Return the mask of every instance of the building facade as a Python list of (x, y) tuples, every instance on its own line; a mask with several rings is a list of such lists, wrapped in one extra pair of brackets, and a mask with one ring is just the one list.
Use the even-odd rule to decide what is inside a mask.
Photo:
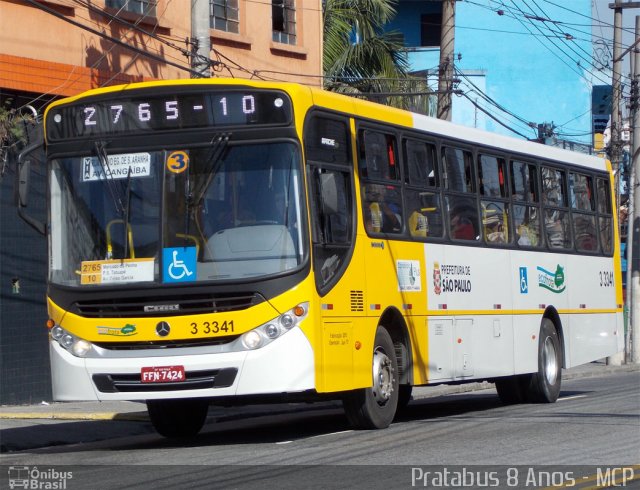
[[(191, 77), (190, 52), (195, 49), (191, 32), (191, 7), (197, 0), (0, 0), (0, 108), (35, 113), (40, 119), (47, 104), (57, 98), (104, 86), (142, 81)], [(46, 240), (18, 218), (13, 202), (16, 154), (24, 143), (0, 141), (5, 147), (0, 159), (0, 404), (33, 403), (51, 399), (46, 323)], [(209, 12), (211, 76), (290, 81), (316, 86), (322, 86), (322, 0), (205, 0)], [(30, 213), (44, 219), (46, 188), (44, 174), (32, 182)], [(26, 129), (29, 137), (34, 135), (37, 123)]]
[[(554, 126), (558, 137), (591, 145), (591, 86), (606, 83), (607, 79), (593, 63), (591, 29), (591, 0), (574, 0), (567, 4), (555, 2), (530, 3), (510, 2), (503, 3), (479, 0), (472, 2), (455, 1), (454, 53), (451, 62), (456, 70), (448, 88), (454, 92), (452, 120), (457, 123), (517, 137), (537, 139), (540, 125)], [(396, 18), (389, 28), (402, 32), (412, 71), (428, 78), (437, 87), (443, 2), (433, 1), (399, 0)]]

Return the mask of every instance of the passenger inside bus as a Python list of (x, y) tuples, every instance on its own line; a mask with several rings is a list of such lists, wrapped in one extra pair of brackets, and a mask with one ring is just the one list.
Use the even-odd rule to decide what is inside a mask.
[(384, 185), (374, 184), (369, 184), (365, 186), (366, 204), (364, 208), (365, 227), (369, 233), (396, 233), (401, 231), (402, 227), (402, 220), (399, 207)]

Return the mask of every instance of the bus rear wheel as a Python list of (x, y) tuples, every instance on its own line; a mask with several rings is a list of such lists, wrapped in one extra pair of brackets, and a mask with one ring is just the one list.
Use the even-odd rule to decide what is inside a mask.
[(372, 358), (372, 387), (361, 389), (349, 394), (343, 401), (345, 412), (350, 423), (355, 427), (361, 429), (380, 429), (388, 427), (393, 420), (398, 405), (399, 385), (397, 374), (398, 368), (394, 345), (390, 335), (384, 327), (379, 326), (376, 333)]
[(552, 403), (556, 401), (560, 393), (561, 381), (562, 351), (557, 331), (553, 322), (549, 318), (544, 318), (541, 324), (538, 345), (538, 372), (495, 379), (495, 386), (501, 401), (505, 404), (514, 404), (526, 402), (541, 403)]
[(557, 399), (559, 395), (561, 386), (561, 378), (562, 356), (561, 346), (557, 331), (553, 322), (547, 318), (543, 318), (540, 331), (538, 350), (538, 372), (532, 375), (528, 387), (527, 394), (529, 401), (540, 403), (554, 403)]
[(152, 424), (157, 432), (164, 437), (170, 438), (191, 437), (196, 435), (200, 431), (204, 424), (208, 412), (209, 402), (207, 399), (197, 398), (189, 399), (172, 399), (150, 400), (146, 401), (149, 416)]

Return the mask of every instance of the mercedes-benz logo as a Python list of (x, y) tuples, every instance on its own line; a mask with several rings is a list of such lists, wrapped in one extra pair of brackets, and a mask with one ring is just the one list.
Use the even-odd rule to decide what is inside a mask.
[(163, 321), (160, 321), (156, 326), (156, 334), (161, 337), (166, 337), (170, 332), (170, 326), (167, 322)]

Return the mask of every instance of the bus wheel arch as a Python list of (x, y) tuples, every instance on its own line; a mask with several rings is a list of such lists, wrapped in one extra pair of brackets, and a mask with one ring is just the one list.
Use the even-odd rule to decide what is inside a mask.
[(560, 316), (556, 309), (552, 306), (548, 306), (545, 311), (543, 316), (543, 320), (546, 318), (550, 320), (553, 324), (556, 330), (560, 344), (561, 354), (561, 367), (565, 368), (567, 367), (566, 362), (567, 355), (565, 341), (564, 337), (564, 333)]
[(409, 332), (404, 318), (400, 312), (395, 308), (390, 307), (385, 311), (380, 320), (379, 324), (384, 326), (387, 330), (392, 338), (394, 344), (398, 367), (399, 391), (398, 410), (404, 409), (411, 400), (413, 383), (413, 364), (412, 349)]

